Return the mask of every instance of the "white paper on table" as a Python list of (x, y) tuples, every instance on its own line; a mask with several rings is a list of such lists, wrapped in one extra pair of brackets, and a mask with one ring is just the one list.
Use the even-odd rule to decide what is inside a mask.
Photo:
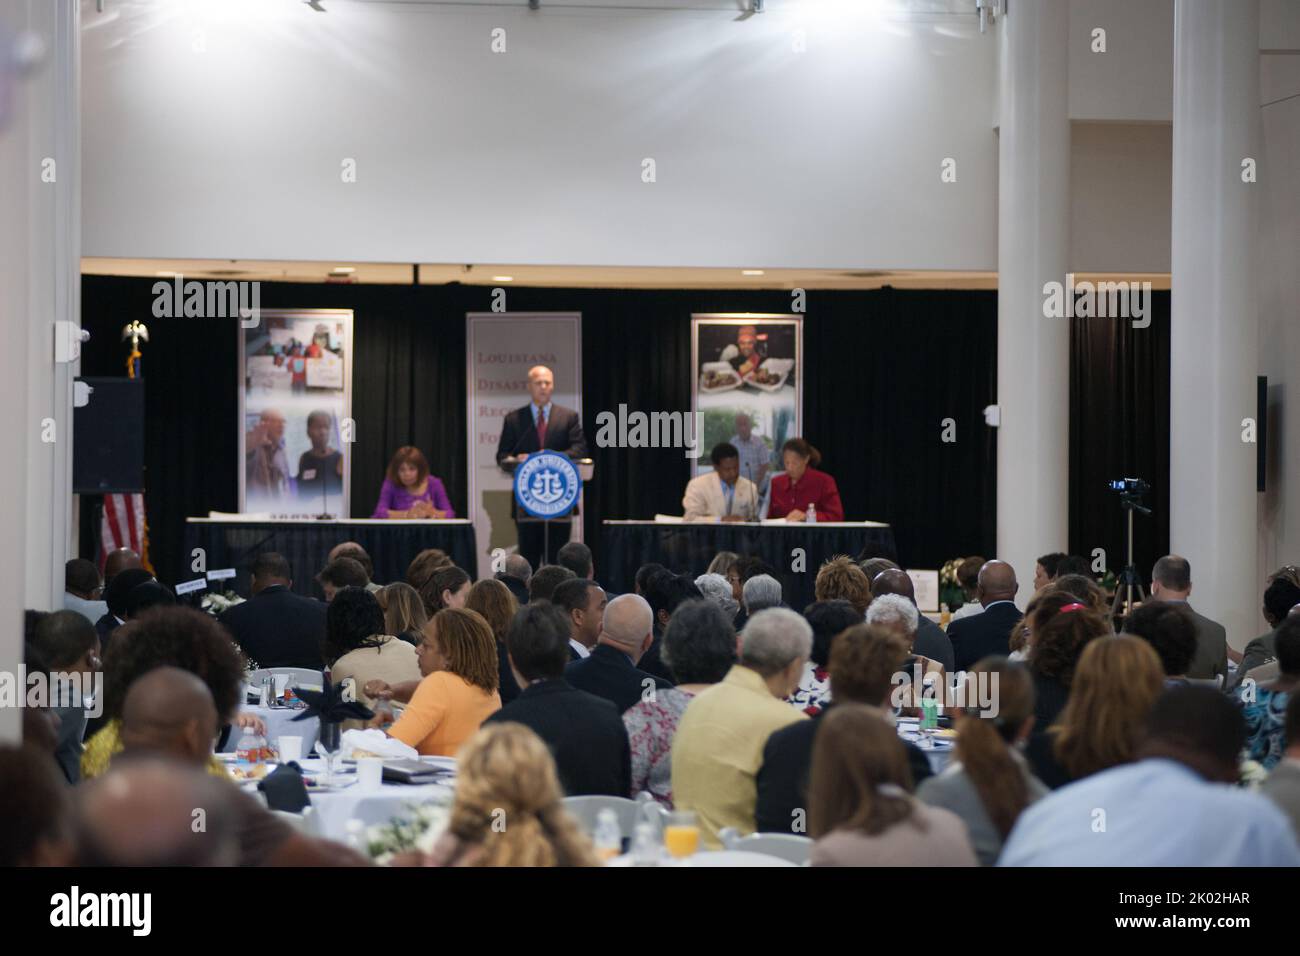
[(664, 514), (656, 514), (653, 520), (657, 523), (672, 524), (680, 524), (685, 522), (684, 516), (676, 516)]
[(341, 736), (339, 752), (342, 759), (350, 759), (358, 749), (384, 758), (401, 759), (418, 759), (419, 755), (417, 750), (401, 741), (391, 737), (376, 728), (346, 730)]
[(916, 602), (918, 609), (922, 612), (937, 612), (939, 608), (939, 572), (935, 570), (910, 570), (906, 572), (913, 581)]

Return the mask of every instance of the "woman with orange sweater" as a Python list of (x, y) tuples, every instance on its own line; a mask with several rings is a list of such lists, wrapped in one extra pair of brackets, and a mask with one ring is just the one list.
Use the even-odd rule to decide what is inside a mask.
[[(409, 704), (387, 734), (415, 748), (422, 755), (455, 756), (462, 743), (474, 735), (484, 720), (502, 706), (498, 690), (499, 671), (495, 639), (485, 619), (474, 611), (449, 607), (437, 613), (424, 627), (422, 640), (417, 650), (419, 666), (423, 677), (410, 696)], [(399, 684), (380, 696), (404, 697)]]

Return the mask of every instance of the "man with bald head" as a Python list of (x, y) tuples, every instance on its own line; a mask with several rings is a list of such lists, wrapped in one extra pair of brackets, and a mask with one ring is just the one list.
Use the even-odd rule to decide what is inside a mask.
[(565, 669), (565, 678), (571, 685), (612, 702), (621, 714), (643, 699), (651, 699), (655, 690), (673, 686), (670, 682), (641, 670), (636, 666), (653, 641), (654, 616), (648, 602), (639, 595), (625, 594), (613, 599), (606, 605), (596, 645), (586, 658), (570, 663)]
[(288, 482), (291, 474), (286, 454), (284, 436), (286, 421), (284, 414), (277, 409), (269, 408), (262, 411), (257, 425), (246, 434), (245, 448), (246, 464), (246, 494), (250, 500), (278, 501), (288, 493)]
[[(580, 417), (576, 411), (553, 403), (554, 377), (550, 368), (539, 365), (528, 370), (529, 404), (508, 413), (503, 420), (496, 455), (498, 465), (510, 472), (531, 454), (543, 450), (559, 451), (575, 459), (588, 457), (588, 448)], [(551, 558), (569, 539), (570, 523), (564, 520), (552, 522), (549, 532), (549, 555), (543, 555), (545, 537), (542, 522), (518, 516), (512, 503), (512, 513), (516, 519), (520, 554), (535, 568), (551, 562)]]
[[(146, 673), (132, 684), (124, 702), (120, 732), (123, 754), (113, 760), (113, 771), (121, 760), (132, 761), (143, 755), (174, 760), (200, 774), (208, 762), (219, 725), (215, 704), (207, 685), (193, 673), (172, 667), (160, 667)], [(367, 861), (338, 843), (305, 837), (264, 808), (259, 802), (230, 782), (212, 776), (220, 788), (222, 803), (232, 815), (237, 846), (235, 862), (220, 865), (271, 865), (316, 866), (366, 865)]]
[(968, 670), (983, 657), (991, 655), (1007, 655), (1009, 651), (1009, 639), (1012, 629), (1022, 616), (1014, 601), (1018, 586), (1015, 571), (1008, 563), (994, 559), (987, 562), (980, 569), (977, 581), (976, 598), (985, 609), (982, 613), (951, 622), (946, 633), (954, 652), (954, 670), (959, 671)]
[[(952, 643), (942, 629), (918, 609), (918, 626), (913, 647), (914, 653), (940, 663), (947, 672), (952, 672), (955, 662)], [(908, 572), (895, 568), (879, 572), (871, 583), (872, 599), (889, 593), (902, 596), (916, 606), (914, 584)]]

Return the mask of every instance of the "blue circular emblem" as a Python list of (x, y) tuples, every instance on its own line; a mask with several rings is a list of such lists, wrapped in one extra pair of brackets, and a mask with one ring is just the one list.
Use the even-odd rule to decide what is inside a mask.
[(581, 485), (581, 480), (576, 467), (567, 456), (550, 450), (530, 454), (514, 473), (514, 490), (516, 501), (531, 516), (537, 518), (553, 518), (567, 514), (576, 504)]

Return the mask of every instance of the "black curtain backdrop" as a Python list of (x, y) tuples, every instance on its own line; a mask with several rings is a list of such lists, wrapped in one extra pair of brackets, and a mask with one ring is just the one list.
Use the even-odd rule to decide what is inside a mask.
[(1117, 493), (1106, 487), (1108, 481), (1126, 477), (1141, 477), (1153, 487), (1145, 503), (1152, 511), (1152, 516), (1134, 516), (1134, 561), (1145, 585), (1155, 560), (1169, 551), (1170, 293), (1153, 292), (1150, 327), (1134, 328), (1131, 320), (1100, 318), (1071, 318), (1070, 451), (1070, 552), (1092, 558), (1094, 548), (1105, 549), (1106, 566), (1119, 574), (1126, 559), (1126, 518)]
[[(982, 409), (996, 397), (996, 293), (986, 291), (808, 291), (804, 327), (804, 435), (821, 450), (824, 468), (837, 477), (848, 518), (892, 522), (901, 560), (906, 565), (935, 568), (954, 556), (992, 552), (995, 533), (995, 435), (983, 422)], [(82, 375), (125, 375), (121, 327), (136, 317), (149, 325), (150, 341), (142, 348), (146, 399), (146, 500), (154, 565), (169, 583), (190, 576), (182, 541), (186, 516), (236, 510), (239, 364), (235, 320), (152, 318), (153, 279), (86, 276), (82, 288), (83, 325), (93, 336), (83, 350)], [(460, 515), (467, 513), (465, 313), (491, 310), (491, 289), (480, 287), (262, 283), (262, 308), (349, 308), (354, 310), (353, 413), (357, 428), (352, 476), (352, 514), (369, 516), (392, 450), (408, 442), (422, 448)], [(585, 536), (599, 560), (601, 518), (650, 518), (657, 512), (678, 513), (691, 464), (680, 449), (595, 449), (595, 417), (601, 410), (689, 410), (691, 393), (690, 314), (710, 312), (790, 312), (790, 293), (725, 290), (611, 290), (508, 288), (508, 310), (582, 312), (584, 425), (596, 455), (596, 476), (586, 490)], [(82, 554), (93, 555), (92, 501), (83, 508)], [(944, 420), (953, 419), (956, 441), (944, 442)]]

